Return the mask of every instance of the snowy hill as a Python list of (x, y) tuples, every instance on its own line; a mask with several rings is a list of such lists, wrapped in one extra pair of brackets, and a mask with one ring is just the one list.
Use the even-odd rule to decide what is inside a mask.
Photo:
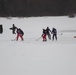
[[(76, 18), (69, 18), (66, 16), (62, 17), (62, 16), (60, 17), (38, 17), (20, 18), (13, 18), (9, 19), (5, 18), (0, 18), (0, 24), (4, 25), (3, 26), (3, 34), (0, 34), (0, 75), (76, 75), (76, 58), (76, 38), (73, 37), (76, 35)], [(36, 40), (40, 37), (42, 33), (42, 29), (47, 27), (48, 26), (51, 30), (54, 26), (58, 31), (58, 39), (57, 41), (47, 40), (47, 42), (42, 42), (42, 38), (40, 38), (37, 42)], [(16, 38), (16, 35), (13, 35), (11, 30), (8, 29), (13, 25), (11, 24), (15, 24), (18, 28), (21, 28), (24, 32), (24, 41), (21, 41), (20, 39), (17, 41), (11, 41), (11, 40)], [(63, 33), (62, 35), (60, 34)]]

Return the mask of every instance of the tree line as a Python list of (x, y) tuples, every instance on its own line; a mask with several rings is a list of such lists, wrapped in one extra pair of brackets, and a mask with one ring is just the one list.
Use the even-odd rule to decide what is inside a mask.
[(22, 17), (35, 16), (60, 16), (65, 15), (72, 14), (76, 13), (76, 0), (0, 0), (0, 16), (18, 16)]

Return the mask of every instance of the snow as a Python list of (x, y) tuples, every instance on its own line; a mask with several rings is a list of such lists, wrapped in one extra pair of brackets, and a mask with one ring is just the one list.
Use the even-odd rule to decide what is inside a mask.
[[(76, 38), (73, 37), (76, 35), (76, 18), (69, 18), (66, 16), (62, 16), (60, 17), (38, 17), (20, 18), (14, 17), (10, 19), (5, 18), (1, 17), (0, 20), (0, 24), (4, 25), (3, 26), (3, 34), (0, 34), (0, 75), (76, 75)], [(36, 40), (40, 37), (41, 37), (42, 31), (42, 29), (47, 27), (48, 26), (51, 30), (53, 27), (57, 28), (58, 32), (58, 39), (57, 41), (47, 40), (47, 42), (42, 42), (42, 38), (38, 39), (40, 40)], [(10, 41), (16, 38), (16, 35), (13, 35), (11, 30), (8, 29), (13, 26), (11, 25), (14, 24), (18, 27), (22, 29), (24, 32), (24, 41), (20, 41), (22, 40), (20, 39), (17, 41)], [(63, 33), (62, 35), (60, 34)]]

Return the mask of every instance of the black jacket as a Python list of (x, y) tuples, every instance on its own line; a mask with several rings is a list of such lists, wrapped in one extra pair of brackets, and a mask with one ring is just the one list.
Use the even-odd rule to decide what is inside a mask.
[(46, 34), (50, 34), (51, 30), (47, 27), (46, 30)]
[(52, 30), (52, 34), (57, 34), (57, 31), (54, 27)]
[(17, 34), (21, 34), (24, 35), (24, 33), (20, 28), (18, 29), (17, 30)]

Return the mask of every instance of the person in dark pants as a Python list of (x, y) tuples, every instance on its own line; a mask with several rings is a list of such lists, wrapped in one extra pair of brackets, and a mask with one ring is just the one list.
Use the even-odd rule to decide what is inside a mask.
[(13, 24), (11, 28), (9, 29), (13, 31), (11, 32), (14, 34), (17, 34), (15, 32), (17, 28), (14, 24)]
[(54, 37), (57, 41), (57, 32), (56, 28), (53, 28), (52, 31), (53, 37), (52, 35), (52, 40), (54, 40)]
[(23, 30), (22, 30), (19, 28), (17, 28), (17, 34), (16, 41), (18, 41), (19, 36), (23, 42), (24, 39), (23, 38), (24, 33)]
[(4, 33), (3, 32), (3, 25), (0, 25), (0, 34)]
[(46, 28), (46, 33), (48, 37), (49, 40), (51, 40), (51, 34), (50, 33), (51, 31), (49, 27)]

